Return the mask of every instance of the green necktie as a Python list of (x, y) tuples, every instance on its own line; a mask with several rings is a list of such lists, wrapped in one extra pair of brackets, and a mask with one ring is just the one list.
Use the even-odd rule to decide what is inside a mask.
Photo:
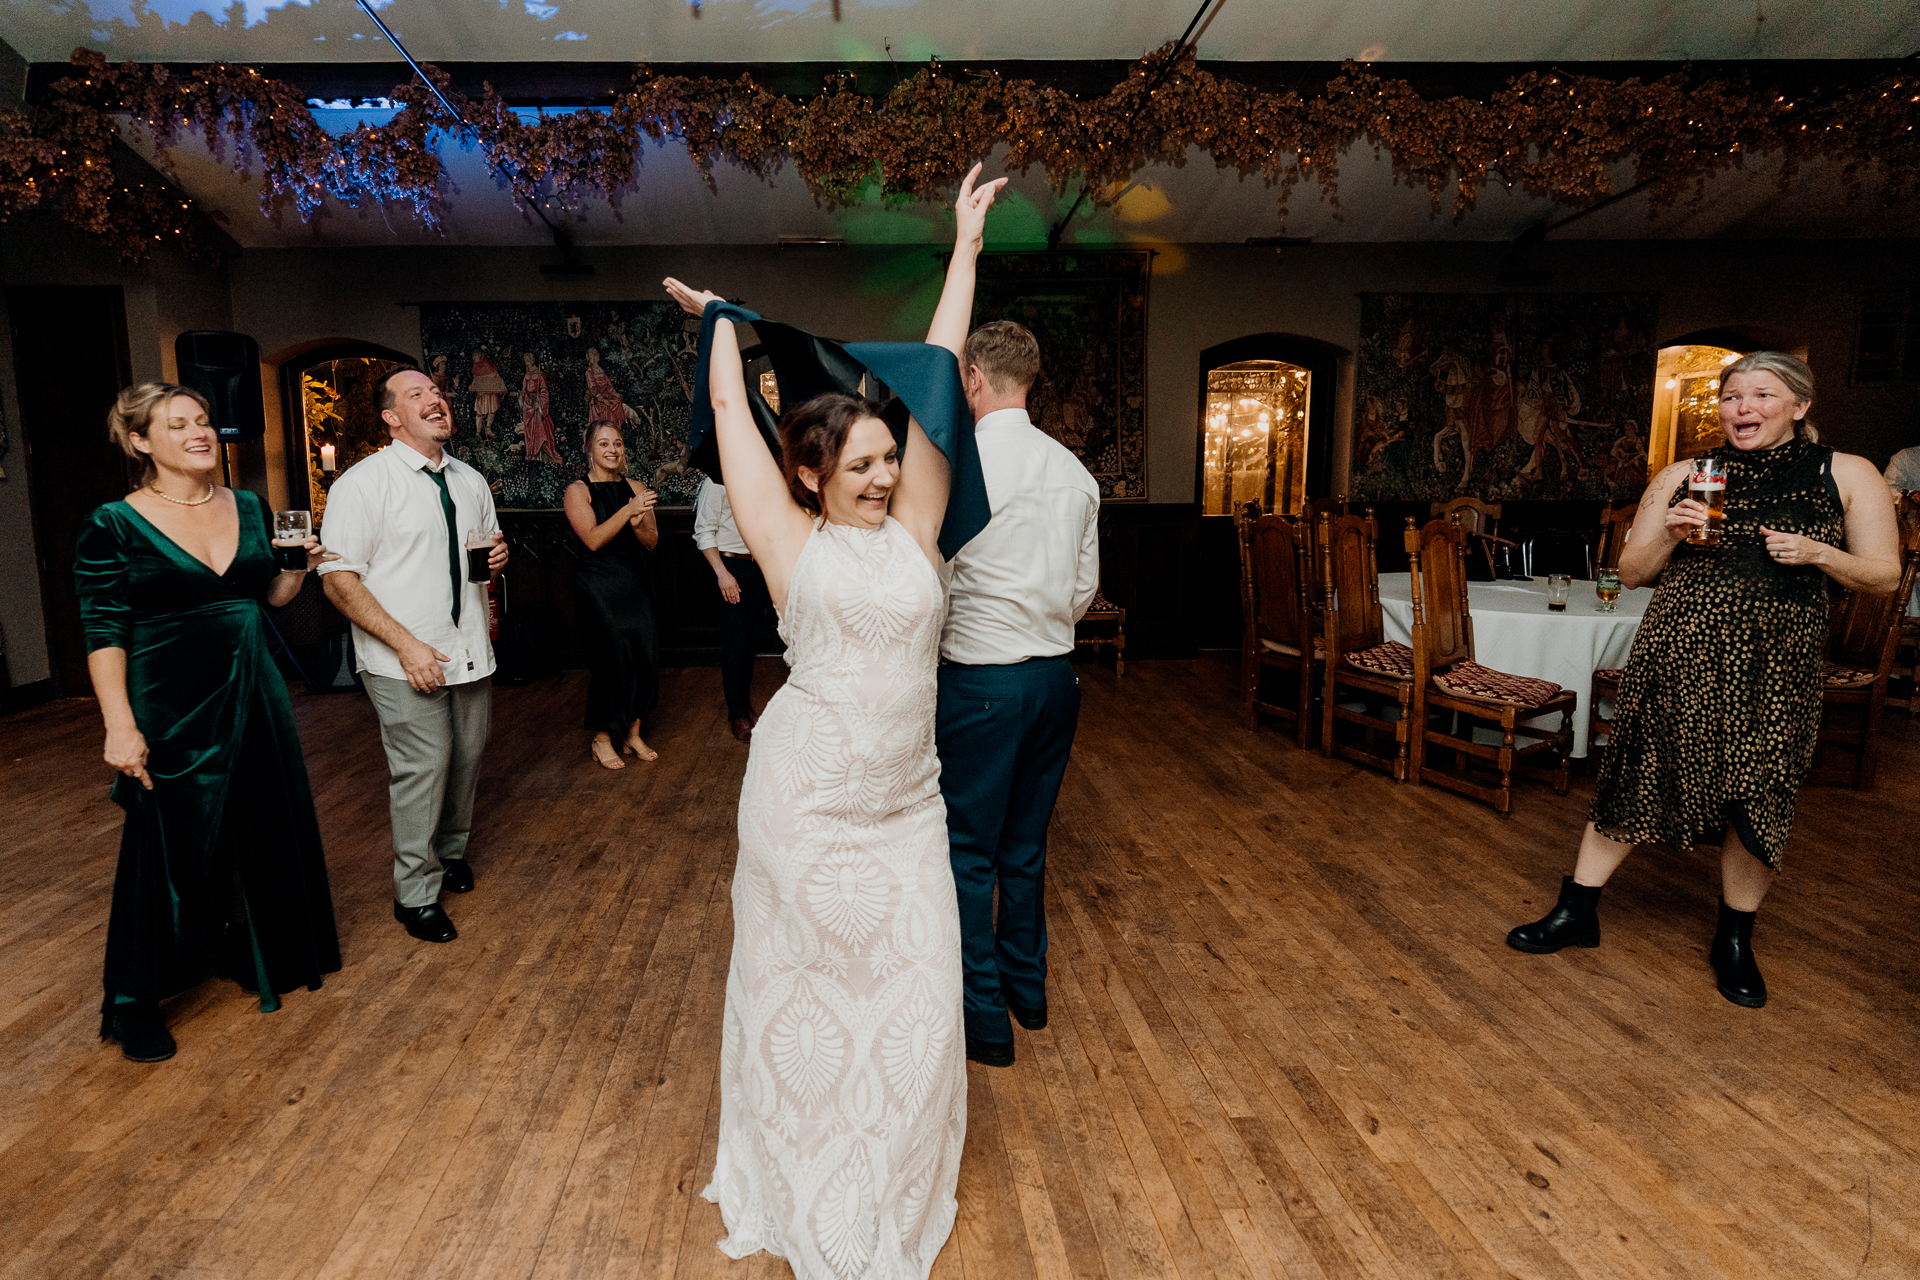
[(460, 620), (462, 595), (464, 583), (461, 562), (461, 548), (455, 509), (443, 471), (427, 468), (428, 474), (440, 491), (440, 501), (446, 522), (448, 535), (448, 558), (450, 581), (452, 588), (452, 620), (457, 627)]

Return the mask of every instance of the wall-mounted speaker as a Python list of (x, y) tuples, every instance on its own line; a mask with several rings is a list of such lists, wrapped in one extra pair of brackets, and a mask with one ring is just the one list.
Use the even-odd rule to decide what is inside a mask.
[(177, 336), (175, 346), (179, 383), (205, 394), (212, 407), (211, 419), (223, 443), (251, 442), (263, 437), (265, 424), (258, 344), (249, 335), (218, 331), (188, 331)]

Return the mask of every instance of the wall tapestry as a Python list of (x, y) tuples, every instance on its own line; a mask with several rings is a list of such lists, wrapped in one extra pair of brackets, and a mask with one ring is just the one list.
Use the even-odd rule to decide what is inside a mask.
[(1033, 331), (1041, 347), (1042, 371), (1028, 398), (1034, 422), (1073, 451), (1097, 480), (1103, 499), (1146, 499), (1146, 360), (1147, 296), (1152, 256), (1150, 251), (985, 254), (979, 259), (973, 323), (996, 319), (1016, 320)]
[(670, 301), (649, 302), (509, 303), (421, 303), (422, 352), (429, 370), (451, 401), (458, 430), (449, 450), (487, 476), (502, 509), (559, 508), (567, 485), (586, 475), (585, 439), (588, 428), (615, 422), (625, 431), (630, 475), (659, 490), (661, 506), (691, 505), (702, 475), (684, 465), (683, 449), (694, 378), (695, 336), (687, 332), (687, 317)]
[(1363, 294), (1350, 491), (1354, 498), (1378, 501), (1442, 501), (1463, 493), (1491, 500), (1634, 499), (1644, 488), (1656, 358), (1657, 294)]

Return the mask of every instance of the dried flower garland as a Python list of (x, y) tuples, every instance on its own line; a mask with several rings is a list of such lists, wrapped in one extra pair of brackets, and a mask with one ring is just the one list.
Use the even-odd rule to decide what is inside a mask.
[[(1098, 201), (1151, 161), (1181, 165), (1197, 149), (1223, 167), (1277, 186), (1282, 217), (1291, 188), (1308, 177), (1337, 206), (1339, 157), (1362, 140), (1389, 154), (1397, 181), (1427, 188), (1435, 210), (1464, 216), (1489, 181), (1562, 203), (1586, 203), (1611, 193), (1611, 167), (1630, 159), (1658, 210), (1752, 155), (1779, 156), (1783, 188), (1811, 160), (1833, 161), (1850, 196), (1875, 172), (1888, 203), (1910, 199), (1920, 187), (1920, 77), (1896, 70), (1862, 84), (1789, 98), (1737, 80), (1676, 74), (1647, 84), (1537, 70), (1517, 77), (1488, 99), (1422, 97), (1410, 86), (1349, 62), (1317, 97), (1268, 92), (1208, 73), (1171, 45), (1141, 59), (1111, 91), (1093, 100), (993, 72), (957, 75), (935, 62), (879, 97), (860, 93), (844, 81), (806, 100), (773, 95), (750, 80), (659, 76), (644, 68), (614, 104), (526, 122), (488, 85), (477, 99), (462, 98), (435, 67), (426, 68), (466, 117), (457, 121), (419, 79), (393, 92), (402, 109), (388, 122), (335, 137), (318, 125), (297, 88), (224, 63), (176, 76), (160, 64), (109, 63), (96, 51), (75, 50), (76, 76), (60, 81), (36, 112), (0, 111), (0, 220), (63, 195), (66, 219), (109, 240), (124, 258), (138, 260), (169, 238), (192, 248), (212, 243), (206, 221), (179, 192), (127, 187), (115, 180), (110, 155), (119, 111), (165, 150), (194, 130), (239, 173), (259, 169), (263, 215), (311, 217), (329, 196), (351, 206), (399, 201), (434, 228), (447, 181), (434, 143), (441, 132), (478, 147), (518, 194), (571, 206), (592, 195), (616, 202), (632, 187), (645, 140), (680, 139), (704, 176), (721, 160), (765, 177), (790, 162), (818, 199), (851, 204), (877, 185), (883, 195), (942, 201), (971, 162), (1004, 143), (1013, 169), (1039, 167), (1056, 187), (1082, 180)], [(1148, 83), (1169, 56), (1179, 60), (1148, 98)]]

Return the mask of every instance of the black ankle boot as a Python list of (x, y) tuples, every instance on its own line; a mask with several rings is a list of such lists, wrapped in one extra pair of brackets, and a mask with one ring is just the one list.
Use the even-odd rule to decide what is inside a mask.
[(1555, 908), (1539, 920), (1512, 929), (1507, 936), (1507, 944), (1517, 950), (1535, 954), (1550, 954), (1568, 946), (1596, 948), (1601, 941), (1596, 908), (1604, 886), (1579, 886), (1570, 875), (1563, 877), (1559, 898)]
[(1729, 1001), (1746, 1008), (1762, 1008), (1767, 1000), (1766, 985), (1753, 956), (1751, 936), (1757, 913), (1732, 910), (1722, 899), (1719, 905), (1718, 926), (1709, 954), (1709, 960), (1716, 974), (1719, 992)]
[(141, 1000), (114, 1005), (108, 1017), (108, 1036), (120, 1044), (125, 1058), (136, 1063), (153, 1063), (168, 1060), (176, 1054), (176, 1042), (166, 1028), (154, 1000)]

